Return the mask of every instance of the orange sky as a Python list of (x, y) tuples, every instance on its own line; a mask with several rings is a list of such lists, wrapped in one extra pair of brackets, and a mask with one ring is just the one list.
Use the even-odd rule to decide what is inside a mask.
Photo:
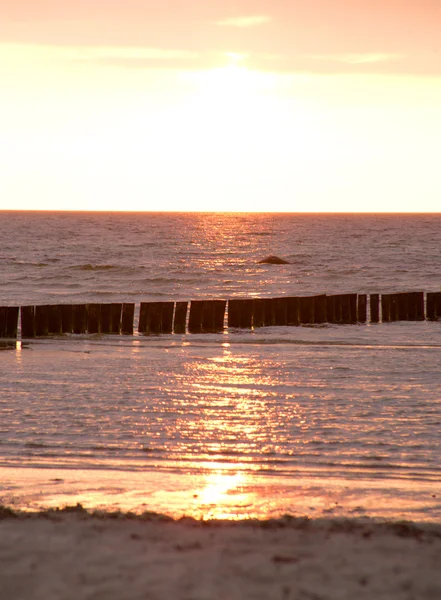
[[(15, 0), (3, 6), (0, 15), (0, 38), (3, 43), (38, 44), (68, 46), (144, 47), (195, 53), (194, 59), (172, 61), (172, 67), (207, 67), (219, 53), (232, 52), (248, 54), (252, 65), (258, 68), (283, 71), (408, 73), (441, 75), (441, 2), (437, 0), (262, 0), (183, 1), (171, 0), (161, 3), (154, 0), (78, 0), (61, 2), (57, 0)], [(157, 66), (157, 61), (149, 59), (114, 58), (118, 62), (134, 67)], [(354, 63), (350, 58), (357, 55), (360, 59)]]
[(0, 208), (56, 208), (214, 210), (268, 210), (351, 210), (355, 201), (370, 210), (441, 211), (441, 177), (436, 158), (441, 152), (441, 2), (437, 0), (261, 0), (185, 1), (113, 0), (16, 0), (3, 5), (0, 14), (0, 97), (4, 98), (0, 119), (0, 160), (4, 170), (0, 185)]

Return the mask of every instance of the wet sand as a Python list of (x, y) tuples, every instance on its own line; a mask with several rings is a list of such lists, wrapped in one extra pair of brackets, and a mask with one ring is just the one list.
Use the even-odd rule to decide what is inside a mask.
[(78, 507), (34, 513), (17, 512), (0, 507), (0, 598), (9, 600), (118, 599), (261, 599), (349, 600), (358, 599), (417, 600), (441, 598), (441, 524), (375, 521), (368, 519), (313, 519), (288, 517), (263, 521), (199, 521), (189, 518), (176, 520), (153, 513), (145, 514), (90, 512)]

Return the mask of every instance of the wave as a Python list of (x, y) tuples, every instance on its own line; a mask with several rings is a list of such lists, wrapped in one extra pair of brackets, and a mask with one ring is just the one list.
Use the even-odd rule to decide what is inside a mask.
[(116, 265), (110, 265), (106, 264), (102, 265), (93, 265), (89, 263), (81, 265), (76, 265), (70, 268), (73, 270), (88, 271), (105, 271), (118, 268), (118, 266)]

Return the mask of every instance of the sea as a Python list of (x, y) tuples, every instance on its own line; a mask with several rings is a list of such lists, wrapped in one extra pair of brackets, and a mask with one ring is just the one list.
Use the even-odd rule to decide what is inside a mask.
[[(178, 518), (185, 515), (200, 519), (276, 518), (283, 515), (441, 521), (441, 321), (230, 329), (214, 334), (139, 335), (136, 328), (133, 335), (62, 335), (30, 340), (4, 340), (0, 345), (0, 504), (30, 511), (79, 504), (89, 509), (156, 512)], [(125, 302), (136, 303), (135, 326), (141, 301), (249, 298), (342, 293), (378, 293), (441, 290), (441, 214), (405, 215), (186, 213), (89, 213), (0, 211), (0, 306)], [(269, 254), (284, 258), (289, 264), (259, 264)]]

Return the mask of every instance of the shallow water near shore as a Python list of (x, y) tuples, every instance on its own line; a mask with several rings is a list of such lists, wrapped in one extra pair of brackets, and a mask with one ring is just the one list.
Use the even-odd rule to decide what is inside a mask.
[[(223, 334), (144, 336), (68, 336), (4, 343), (0, 347), (0, 503), (31, 510), (79, 502), (88, 508), (151, 510), (177, 517), (187, 514), (199, 518), (264, 518), (290, 514), (311, 516), (368, 516), (441, 522), (441, 373), (441, 322), (401, 322), (372, 325), (261, 328), (253, 331), (226, 330)], [(108, 302), (295, 295), (305, 293), (436, 291), (439, 287), (438, 268), (441, 244), (441, 216), (432, 216), (196, 215), (90, 215), (2, 213), (0, 227), (4, 242), (0, 259), (0, 304)], [(274, 253), (289, 259), (288, 265), (257, 265), (259, 258)]]
[(417, 322), (411, 325), (279, 328), (266, 331), (212, 335), (112, 338), (96, 336), (27, 342), (3, 353), (1, 382), (3, 415), (0, 466), (2, 470), (1, 503), (34, 510), (79, 502), (86, 507), (141, 511), (149, 509), (175, 517), (185, 514), (200, 518), (268, 518), (287, 514), (314, 516), (369, 516), (427, 521), (441, 520), (439, 422), (441, 413), (438, 366), (441, 356), (438, 326)]

